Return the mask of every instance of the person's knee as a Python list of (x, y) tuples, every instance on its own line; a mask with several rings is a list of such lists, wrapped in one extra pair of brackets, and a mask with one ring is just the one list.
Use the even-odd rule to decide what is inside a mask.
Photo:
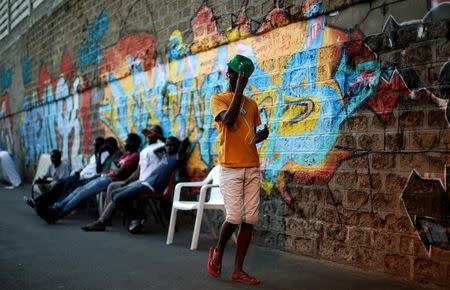
[(250, 225), (254, 225), (258, 223), (258, 216), (256, 215), (249, 215), (251, 216), (246, 216), (244, 220), (243, 219), (243, 223), (250, 224)]
[(237, 214), (228, 214), (226, 218), (226, 222), (227, 222), (231, 224), (238, 225), (242, 223), (242, 219), (241, 215)]

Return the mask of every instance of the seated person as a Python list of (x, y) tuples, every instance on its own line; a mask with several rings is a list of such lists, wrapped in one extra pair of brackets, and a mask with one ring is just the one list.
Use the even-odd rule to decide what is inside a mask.
[(112, 161), (116, 161), (120, 156), (116, 139), (112, 137), (107, 138), (106, 140), (102, 137), (97, 137), (94, 142), (94, 155), (91, 156), (89, 163), (81, 172), (76, 172), (75, 174), (60, 180), (48, 191), (42, 194), (35, 199), (24, 197), (26, 203), (33, 208), (39, 207), (46, 208), (76, 189), (76, 188), (85, 184), (94, 178), (98, 177), (102, 173), (106, 173), (109, 171)]
[(111, 182), (119, 180), (124, 180), (129, 177), (132, 172), (137, 168), (139, 160), (139, 149), (141, 141), (140, 137), (134, 133), (129, 133), (125, 143), (125, 152), (118, 161), (112, 163), (109, 173), (93, 179), (86, 184), (76, 189), (62, 200), (55, 203), (50, 207), (44, 210), (38, 210), (37, 213), (41, 217), (48, 223), (52, 223), (59, 219), (60, 219), (67, 215), (74, 209), (82, 203), (86, 201), (90, 198), (107, 189), (108, 186)]
[(135, 182), (125, 187), (117, 189), (111, 192), (111, 201), (109, 202), (98, 220), (90, 224), (83, 226), (82, 229), (86, 231), (104, 231), (106, 226), (112, 217), (117, 205), (121, 206), (128, 205), (135, 199), (142, 194), (162, 194), (169, 183), (169, 180), (173, 172), (184, 163), (189, 142), (187, 138), (182, 142), (181, 147), (179, 140), (173, 136), (166, 139), (165, 147), (156, 149), (155, 153), (161, 156), (160, 161), (157, 166), (145, 180)]
[(21, 183), (21, 178), (17, 171), (14, 161), (11, 156), (8, 152), (0, 149), (0, 180), (3, 181), (7, 182), (9, 184), (14, 187), (18, 187)]
[[(104, 201), (99, 210), (102, 212), (104, 206), (108, 204), (110, 200), (110, 192), (120, 187), (123, 187), (137, 180), (141, 180), (142, 181), (150, 175), (150, 174), (158, 164), (160, 159), (154, 152), (155, 149), (162, 147), (164, 147), (164, 143), (157, 141), (159, 140), (164, 141), (163, 133), (161, 127), (157, 125), (149, 126), (145, 129), (142, 130), (142, 134), (147, 138), (148, 145), (140, 152), (139, 165), (135, 172), (128, 177), (125, 181), (116, 181), (111, 183), (108, 187)], [(103, 191), (101, 194), (105, 194)]]
[(44, 176), (40, 177), (34, 182), (38, 187), (41, 193), (49, 191), (56, 183), (58, 181), (70, 175), (69, 165), (66, 161), (61, 159), (62, 155), (59, 150), (55, 149), (50, 154), (51, 163), (47, 170), (46, 174)]

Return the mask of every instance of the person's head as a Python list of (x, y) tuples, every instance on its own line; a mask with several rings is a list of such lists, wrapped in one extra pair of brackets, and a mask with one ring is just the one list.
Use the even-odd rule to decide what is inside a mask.
[(105, 139), (105, 143), (104, 145), (106, 149), (109, 153), (110, 154), (112, 154), (118, 150), (118, 145), (117, 140), (113, 137), (109, 137)]
[(61, 159), (62, 155), (60, 151), (56, 149), (55, 149), (51, 151), (50, 157), (52, 164), (56, 167), (60, 165), (61, 161)]
[(165, 148), (166, 152), (170, 155), (176, 154), (177, 153), (179, 148), (180, 142), (176, 137), (170, 136), (172, 137), (168, 137), (165, 142)]
[(97, 153), (102, 149), (105, 143), (105, 139), (102, 137), (98, 137), (94, 140), (93, 144), (94, 148), (94, 152)]
[(227, 76), (229, 80), (231, 90), (235, 90), (238, 78), (239, 73), (242, 72), (246, 78), (249, 78), (251, 74), (252, 74), (254, 70), (254, 66), (252, 61), (248, 58), (242, 55), (237, 54), (237, 55), (230, 60), (227, 65), (228, 67)]
[(157, 125), (151, 125), (146, 128), (142, 130), (142, 134), (147, 138), (149, 144), (151, 144), (155, 143), (159, 140), (163, 140), (163, 133), (161, 127)]
[(135, 152), (139, 150), (141, 142), (141, 138), (136, 134), (134, 133), (129, 133), (125, 142), (125, 150), (131, 152)]

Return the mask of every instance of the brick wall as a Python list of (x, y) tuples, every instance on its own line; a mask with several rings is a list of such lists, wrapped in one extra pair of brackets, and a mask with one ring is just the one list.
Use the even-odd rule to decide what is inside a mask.
[(187, 136), (196, 146), (188, 165), (190, 175), (201, 175), (212, 166), (217, 155), (215, 140), (217, 133), (208, 107), (212, 94), (226, 89), (225, 70), (227, 61), (237, 52), (249, 56), (257, 66), (245, 91), (259, 104), (262, 121), (270, 127), (270, 138), (259, 146), (262, 168), (264, 197), (254, 240), (256, 244), (387, 273), (425, 283), (448, 286), (450, 282), (449, 252), (444, 244), (431, 243), (420, 237), (417, 219), (428, 215), (448, 231), (449, 205), (446, 170), (449, 158), (450, 135), (448, 123), (450, 36), (449, 1), (393, 1), (389, 5), (381, 1), (200, 1), (81, 1), (46, 1), (25, 21), (0, 42), (0, 126), (1, 146), (13, 153), (25, 175), (32, 174), (38, 155), (58, 146), (74, 168), (81, 167), (89, 155), (93, 138), (99, 135), (114, 136), (121, 140), (130, 132), (139, 132), (149, 123), (162, 125), (166, 135)]

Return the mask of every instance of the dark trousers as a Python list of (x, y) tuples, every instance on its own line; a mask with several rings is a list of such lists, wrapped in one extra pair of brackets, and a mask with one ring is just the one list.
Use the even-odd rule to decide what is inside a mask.
[(45, 209), (50, 206), (54, 204), (54, 203), (63, 199), (71, 192), (80, 186), (84, 185), (92, 179), (80, 179), (78, 175), (73, 175), (60, 180), (48, 191), (43, 193), (34, 200), (37, 209)]

